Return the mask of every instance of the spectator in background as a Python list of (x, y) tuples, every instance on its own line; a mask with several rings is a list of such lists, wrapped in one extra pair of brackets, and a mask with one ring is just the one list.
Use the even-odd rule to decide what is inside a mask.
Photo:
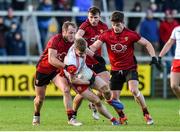
[[(56, 11), (72, 11), (72, 5), (71, 0), (54, 0), (54, 6)], [(56, 17), (56, 18), (58, 26), (59, 32), (61, 32), (61, 28), (64, 22), (67, 21), (71, 21), (71, 17), (67, 16), (60, 16)]]
[[(164, 45), (168, 40), (169, 39), (174, 28), (179, 25), (177, 21), (173, 18), (173, 12), (171, 10), (167, 10), (165, 13), (165, 18), (160, 24), (160, 29), (159, 27), (160, 33), (160, 37), (161, 43), (160, 47), (161, 46), (160, 48), (161, 50)], [(175, 52), (175, 49), (176, 45), (174, 44), (166, 55), (169, 56), (174, 56)], [(166, 64), (167, 66), (167, 70), (169, 74), (170, 72), (171, 62), (167, 61)]]
[(173, 13), (176, 14), (179, 12), (180, 12), (180, 0), (165, 0), (164, 3), (163, 8), (162, 6), (162, 11), (165, 12), (167, 10), (172, 10)]
[[(128, 28), (134, 31), (138, 28), (137, 27), (139, 24), (141, 20), (141, 17), (129, 17), (128, 20)], [(132, 7), (131, 12), (138, 12), (136, 13), (141, 12), (142, 12), (142, 7), (140, 2), (135, 2), (133, 8)]]
[(160, 12), (161, 11), (157, 4), (156, 5), (155, 0), (150, 0), (149, 6), (148, 9), (154, 12)]
[(16, 24), (18, 29), (21, 29), (21, 25), (19, 17), (14, 16), (14, 12), (12, 7), (9, 7), (8, 10), (8, 15), (5, 17), (4, 22), (5, 26), (10, 30), (11, 30), (11, 27), (13, 23)]
[(7, 30), (7, 28), (4, 24), (4, 20), (2, 16), (0, 16), (0, 56), (6, 56), (7, 54), (6, 50), (6, 46), (5, 33)]
[(156, 21), (153, 17), (153, 12), (150, 10), (149, 9), (146, 13), (146, 18), (141, 22), (140, 27), (140, 32), (141, 36), (145, 38), (149, 41), (151, 42), (154, 47), (156, 51), (158, 51), (159, 43), (159, 31), (157, 19)]
[[(8, 42), (10, 53), (9, 55), (20, 56), (25, 56), (26, 55), (26, 51), (25, 42), (23, 39), (22, 34), (20, 31), (17, 31), (13, 33), (12, 38), (10, 38)], [(16, 64), (19, 63), (23, 63), (21, 62), (16, 62)]]
[[(80, 12), (87, 12), (89, 8), (93, 5), (93, 1), (91, 0), (74, 0), (74, 6), (73, 4), (74, 8), (75, 9)], [(78, 26), (87, 19), (87, 16), (79, 16), (81, 17), (76, 17), (76, 22), (77, 26)]]
[[(37, 18), (38, 26), (40, 33), (42, 48), (46, 47), (45, 46), (45, 43), (48, 31), (48, 28), (50, 24), (51, 18), (50, 16), (40, 16)], [(40, 4), (38, 8), (36, 9), (39, 11), (45, 12), (49, 12), (53, 11), (54, 7), (53, 9), (52, 1), (50, 0), (43, 0)]]
[(14, 50), (11, 45), (12, 42), (10, 42), (14, 40), (13, 37), (14, 39), (14, 35), (17, 31), (18, 32), (22, 31), (20, 29), (19, 30), (17, 25), (14, 21), (11, 25), (10, 29), (6, 32), (5, 37), (6, 35), (6, 42), (7, 44), (6, 45), (7, 55), (13, 55), (12, 51), (13, 53), (14, 51), (12, 50)]

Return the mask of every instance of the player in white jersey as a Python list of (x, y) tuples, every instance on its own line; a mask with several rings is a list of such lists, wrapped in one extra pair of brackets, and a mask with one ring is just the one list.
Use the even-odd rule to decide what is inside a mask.
[[(89, 86), (93, 84), (96, 89), (104, 94), (105, 97), (110, 96), (110, 90), (107, 85), (105, 81), (103, 80), (98, 76), (97, 77), (90, 68), (88, 68), (85, 62), (86, 54), (87, 42), (82, 38), (77, 38), (74, 43), (69, 50), (65, 58), (64, 62), (66, 65), (70, 65), (74, 66), (74, 70), (68, 72), (64, 70), (65, 75), (74, 88), (75, 91), (86, 99), (87, 99), (95, 105), (98, 112), (108, 119), (112, 122), (112, 125), (119, 125), (119, 122), (109, 113), (105, 107), (101, 102), (98, 96), (92, 92), (89, 88)], [(122, 108), (123, 110), (123, 106), (121, 106)]]
[(175, 95), (180, 99), (180, 26), (177, 26), (179, 27), (174, 28), (169, 39), (164, 46), (159, 55), (159, 61), (161, 64), (161, 57), (162, 57), (169, 51), (173, 44), (176, 44), (175, 54), (172, 64), (171, 68), (170, 81), (171, 88)]

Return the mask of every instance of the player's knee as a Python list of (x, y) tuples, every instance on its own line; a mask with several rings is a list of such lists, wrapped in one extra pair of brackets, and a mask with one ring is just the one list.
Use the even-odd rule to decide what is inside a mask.
[(171, 84), (171, 89), (175, 91), (177, 91), (179, 86), (175, 84)]
[(138, 88), (131, 88), (130, 90), (132, 94), (136, 97), (138, 97), (140, 94), (140, 92)]
[(108, 86), (106, 85), (102, 87), (102, 90), (105, 98), (109, 100), (111, 97), (111, 92)]
[(71, 88), (67, 87), (65, 89), (64, 87), (63, 93), (65, 96), (70, 94), (70, 89)]
[(36, 96), (34, 100), (35, 103), (41, 103), (45, 100), (45, 96)]

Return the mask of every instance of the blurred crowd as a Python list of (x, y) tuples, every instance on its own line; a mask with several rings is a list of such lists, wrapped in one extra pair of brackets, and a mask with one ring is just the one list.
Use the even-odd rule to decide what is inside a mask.
[[(26, 43), (23, 38), (22, 21), (22, 17), (16, 16), (13, 15), (13, 11), (32, 10), (36, 10), (45, 12), (58, 11), (72, 11), (76, 12), (87, 11), (93, 5), (98, 6), (102, 11), (104, 10), (102, 0), (32, 0), (31, 3), (26, 0), (0, 0), (0, 10), (3, 11), (3, 10), (8, 12), (7, 16), (0, 16), (0, 56), (13, 55), (18, 55), (22, 56), (26, 55)], [(133, 0), (134, 4), (131, 10), (128, 11), (135, 12), (146, 12), (146, 18), (138, 17), (128, 17), (127, 23), (127, 27), (133, 30), (137, 31), (144, 37), (152, 43), (156, 50), (156, 51), (160, 51), (168, 39), (170, 35), (173, 28), (179, 25), (179, 20), (173, 17), (180, 12), (180, 0), (148, 0), (148, 5), (147, 9), (143, 10), (141, 0)], [(37, 22), (39, 30), (42, 47), (44, 48), (46, 43), (48, 31), (51, 23), (52, 17), (50, 16), (37, 16)], [(108, 11), (117, 10), (124, 11), (125, 5), (125, 0), (107, 0)], [(61, 31), (61, 26), (63, 22), (68, 20), (70, 21), (73, 19), (70, 17), (59, 16), (54, 19), (57, 21), (58, 31)], [(76, 17), (75, 20), (78, 26), (88, 17), (84, 16), (85, 17)], [(152, 15), (157, 12), (163, 12), (166, 16), (163, 18), (156, 18)], [(168, 54), (169, 56), (173, 56), (174, 50), (172, 49)], [(143, 48), (141, 51), (143, 55)]]

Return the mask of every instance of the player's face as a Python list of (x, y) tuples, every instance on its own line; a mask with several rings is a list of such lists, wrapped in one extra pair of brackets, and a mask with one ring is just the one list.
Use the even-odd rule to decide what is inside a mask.
[(97, 26), (100, 20), (100, 16), (99, 13), (98, 13), (94, 15), (92, 13), (88, 13), (88, 17), (89, 21), (92, 26)]
[(76, 30), (76, 28), (75, 28), (70, 25), (67, 30), (63, 30), (63, 35), (67, 40), (69, 42), (74, 42), (75, 38)]
[(112, 27), (115, 33), (121, 33), (124, 28), (124, 24), (120, 22), (112, 22)]
[(82, 52), (77, 49), (75, 51), (77, 56), (82, 57), (84, 57), (86, 53), (87, 52)]

